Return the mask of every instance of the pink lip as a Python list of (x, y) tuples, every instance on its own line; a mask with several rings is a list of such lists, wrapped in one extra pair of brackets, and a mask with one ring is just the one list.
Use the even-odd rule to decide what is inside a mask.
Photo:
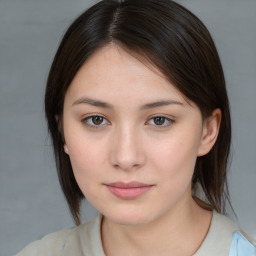
[(148, 191), (153, 185), (150, 185), (138, 182), (133, 181), (133, 182), (126, 183), (124, 182), (116, 182), (108, 184), (105, 184), (112, 194), (113, 194), (119, 198), (124, 199), (134, 199), (138, 197)]

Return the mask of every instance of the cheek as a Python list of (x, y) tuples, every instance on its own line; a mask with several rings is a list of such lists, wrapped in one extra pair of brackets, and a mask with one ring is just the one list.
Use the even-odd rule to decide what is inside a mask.
[(191, 179), (194, 171), (195, 164), (197, 157), (197, 151), (199, 143), (196, 137), (192, 138), (185, 133), (180, 136), (176, 134), (176, 136), (160, 142), (156, 143), (154, 149), (152, 146), (151, 157), (152, 161), (155, 166), (155, 170), (159, 171), (168, 179), (174, 181), (178, 184), (182, 183), (183, 180)]
[(84, 193), (84, 189), (90, 188), (91, 181), (98, 180), (101, 175), (101, 173), (106, 162), (106, 142), (102, 139), (100, 140), (96, 138), (91, 134), (90, 136), (85, 134), (83, 131), (74, 133), (69, 133), (68, 128), (66, 131), (67, 136), (66, 137), (66, 142), (69, 148), (69, 155), (73, 171), (78, 184)]
[(77, 141), (74, 137), (69, 145), (70, 149), (69, 150), (69, 155), (74, 175), (78, 185), (86, 198), (91, 202), (97, 201), (97, 192), (101, 185), (102, 179), (102, 172), (104, 169), (105, 157), (105, 149), (98, 144), (92, 142), (88, 139), (83, 141), (80, 136)]
[(190, 145), (182, 140), (177, 139), (177, 140), (170, 142), (162, 147), (162, 151), (159, 147), (157, 155), (154, 159), (154, 168), (159, 178), (158, 183), (163, 195), (158, 201), (163, 205), (172, 205), (178, 202), (182, 198), (186, 195), (191, 195), (191, 183), (195, 165), (196, 159), (196, 155), (194, 152), (194, 147)]
[(96, 142), (89, 140), (91, 139), (84, 140), (80, 138), (76, 139), (73, 139), (71, 143), (69, 145), (69, 154), (70, 158), (73, 168), (74, 172), (87, 172), (87, 170), (94, 170), (94, 172), (97, 172), (97, 169), (100, 164), (101, 166), (103, 161), (104, 162), (105, 151), (106, 149), (99, 143), (94, 143)]
[(182, 166), (188, 164), (189, 165), (196, 160), (198, 144), (196, 142), (189, 140), (184, 139), (184, 137), (182, 138), (176, 138), (171, 140), (167, 140), (162, 143), (158, 143), (155, 147), (152, 153), (152, 155), (156, 155), (155, 159), (158, 163), (162, 163), (163, 165), (174, 166)]

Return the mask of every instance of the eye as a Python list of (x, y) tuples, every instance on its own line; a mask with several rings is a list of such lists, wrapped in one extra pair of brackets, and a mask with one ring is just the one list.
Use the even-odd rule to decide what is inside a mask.
[(164, 116), (154, 116), (156, 117), (152, 117), (147, 123), (151, 125), (159, 126), (164, 127), (168, 126), (174, 122), (174, 120), (171, 120), (171, 119)]
[(103, 125), (109, 124), (109, 123), (103, 116), (97, 115), (92, 115), (94, 116), (89, 116), (83, 119), (82, 122), (83, 124), (96, 128)]

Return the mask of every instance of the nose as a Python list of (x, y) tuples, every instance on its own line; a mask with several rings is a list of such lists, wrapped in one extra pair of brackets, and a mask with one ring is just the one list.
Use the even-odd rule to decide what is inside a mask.
[(142, 139), (139, 133), (140, 132), (136, 132), (136, 127), (132, 128), (127, 128), (122, 129), (121, 128), (113, 134), (112, 141), (112, 150), (110, 160), (111, 158), (111, 164), (116, 168), (122, 170), (128, 171), (137, 169), (141, 167), (145, 164), (146, 157), (142, 145)]

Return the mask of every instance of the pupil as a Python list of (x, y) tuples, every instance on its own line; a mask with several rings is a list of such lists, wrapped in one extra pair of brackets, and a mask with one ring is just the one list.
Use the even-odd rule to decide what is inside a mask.
[(155, 124), (158, 125), (162, 125), (164, 123), (165, 119), (164, 117), (155, 117), (154, 120)]
[(94, 116), (92, 119), (93, 123), (96, 125), (98, 125), (102, 123), (103, 119), (101, 116)]

